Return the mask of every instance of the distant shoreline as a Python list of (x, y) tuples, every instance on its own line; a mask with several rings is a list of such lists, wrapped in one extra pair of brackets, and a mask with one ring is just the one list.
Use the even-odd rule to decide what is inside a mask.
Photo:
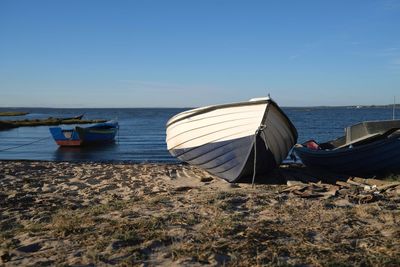
[(29, 114), (29, 112), (19, 112), (7, 111), (5, 112), (0, 112), (0, 116), (23, 116)]
[(0, 120), (0, 131), (5, 130), (21, 127), (44, 126), (54, 126), (62, 124), (81, 124), (98, 123), (102, 123), (108, 121), (106, 120), (100, 120), (102, 119), (94, 120), (81, 120), (81, 118), (54, 118), (50, 117), (46, 119), (16, 120)]

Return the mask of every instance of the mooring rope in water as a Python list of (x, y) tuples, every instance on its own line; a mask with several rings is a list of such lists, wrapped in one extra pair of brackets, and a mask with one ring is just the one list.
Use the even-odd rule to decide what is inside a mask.
[(257, 160), (256, 156), (257, 152), (256, 148), (257, 144), (257, 137), (260, 133), (260, 132), (266, 128), (266, 125), (261, 124), (255, 132), (254, 139), (254, 152), (253, 169), (252, 186), (254, 189), (254, 185), (256, 174), (256, 160)]
[(120, 127), (121, 126), (117, 125), (117, 144), (120, 144)]
[(16, 146), (3, 149), (0, 149), (0, 153), (1, 152), (14, 149), (29, 145), (42, 141), (46, 139), (52, 138), (50, 137), (44, 137), (46, 138), (41, 138), (31, 142), (24, 144)]

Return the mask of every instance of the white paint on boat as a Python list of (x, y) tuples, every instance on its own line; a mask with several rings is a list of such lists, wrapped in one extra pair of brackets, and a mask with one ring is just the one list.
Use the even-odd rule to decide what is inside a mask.
[(269, 161), (264, 165), (273, 166), (281, 163), (297, 140), (297, 132), (290, 121), (274, 101), (268, 98), (256, 98), (245, 102), (203, 107), (186, 111), (176, 115), (167, 122), (167, 135), (166, 140), (168, 149), (172, 154), (182, 160), (205, 169), (214, 174), (230, 181), (234, 181), (240, 178), (249, 159), (252, 151), (256, 132), (262, 127), (258, 137), (264, 144), (263, 153), (268, 153), (265, 157)]
[(218, 109), (191, 117), (186, 118), (167, 128), (167, 145), (168, 149), (179, 149), (199, 146), (208, 143), (225, 141), (247, 136), (253, 135), (261, 123), (267, 104), (263, 103), (258, 105), (235, 107), (230, 107)]

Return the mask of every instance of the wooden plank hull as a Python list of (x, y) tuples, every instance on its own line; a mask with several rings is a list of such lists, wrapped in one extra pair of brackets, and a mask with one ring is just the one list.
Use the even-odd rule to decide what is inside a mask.
[[(171, 154), (181, 160), (204, 169), (213, 174), (232, 182), (248, 178), (253, 175), (254, 153), (254, 142), (257, 146), (256, 165), (257, 174), (266, 173), (282, 162), (297, 139), (297, 132), (292, 124), (276, 103), (269, 99), (213, 106), (187, 111), (174, 116), (167, 124), (167, 147)], [(257, 129), (260, 130), (256, 136)]]
[(314, 168), (322, 169), (337, 173), (360, 176), (370, 176), (400, 171), (400, 136), (394, 136), (392, 137), (383, 139), (371, 143), (350, 148), (350, 147), (333, 150), (312, 150), (305, 147), (295, 147), (294, 150), (296, 154), (302, 161), (305, 165)]

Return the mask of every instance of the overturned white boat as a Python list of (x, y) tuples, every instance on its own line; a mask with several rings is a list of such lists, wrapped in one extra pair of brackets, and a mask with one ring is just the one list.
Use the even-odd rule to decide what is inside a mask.
[(167, 124), (167, 133), (166, 140), (168, 149), (172, 155), (188, 163), (202, 168), (215, 175), (225, 179), (230, 182), (247, 179), (253, 176), (254, 163), (257, 175), (266, 173), (281, 163), (287, 156), (291, 148), (297, 141), (297, 131), (289, 119), (271, 98), (258, 98), (245, 102), (235, 103), (203, 107), (183, 112), (172, 117)]

